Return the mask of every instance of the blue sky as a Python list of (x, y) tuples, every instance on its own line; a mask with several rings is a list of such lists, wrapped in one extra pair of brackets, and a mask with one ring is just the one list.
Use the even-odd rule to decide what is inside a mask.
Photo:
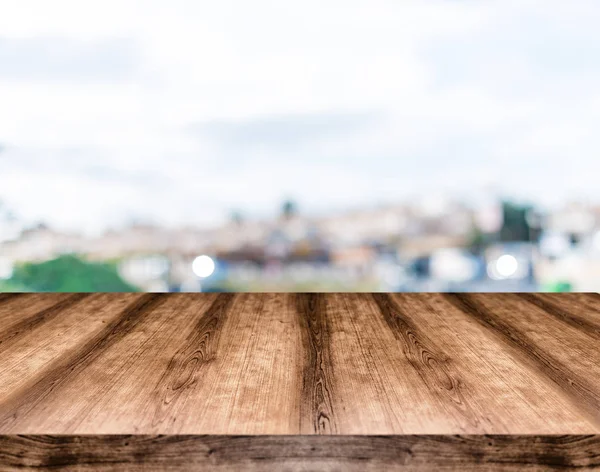
[(0, 197), (30, 222), (41, 218), (58, 227), (94, 231), (137, 215), (165, 224), (216, 224), (234, 207), (251, 214), (275, 212), (283, 198), (294, 197), (308, 211), (368, 205), (434, 192), (468, 195), (490, 184), (507, 194), (555, 205), (575, 196), (600, 200), (597, 178), (600, 170), (600, 87), (600, 5), (596, 0), (400, 1), (389, 0), (276, 2), (272, 1), (108, 0), (93, 3), (68, 0), (0, 0)]

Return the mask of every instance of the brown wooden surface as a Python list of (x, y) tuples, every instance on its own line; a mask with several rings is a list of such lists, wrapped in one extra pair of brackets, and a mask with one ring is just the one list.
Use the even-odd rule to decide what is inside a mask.
[[(389, 444), (410, 440), (412, 455), (440, 441), (461, 456), (475, 444), (480, 467), (501, 453), (481, 436), (459, 441), (451, 436), (432, 437), (407, 435), (507, 435), (515, 440), (512, 451), (526, 461), (531, 457), (554, 458), (556, 467), (575, 461), (588, 467), (598, 465), (600, 425), (600, 294), (47, 294), (0, 294), (0, 436), (0, 466), (16, 459), (31, 466), (87, 443), (94, 458), (119, 438), (80, 435), (240, 435), (257, 439), (254, 457), (270, 444), (290, 453), (289, 463), (294, 465), (305, 449), (327, 444), (345, 451), (354, 450), (364, 436), (364, 465), (389, 460), (398, 466), (404, 459), (385, 453)], [(205, 443), (216, 438), (173, 436), (171, 440), (145, 437), (128, 442), (135, 448), (158, 441), (168, 455), (195, 443), (193, 459), (201, 462)], [(251, 439), (220, 437), (223, 452)], [(30, 452), (21, 456), (15, 451), (25, 447), (18, 441), (31, 441)], [(140, 453), (124, 447), (123, 457), (138, 457)], [(313, 435), (358, 435), (326, 440)], [(537, 435), (529, 450), (522, 435)], [(275, 465), (277, 454), (272, 451), (264, 460)], [(323, 468), (336, 464), (321, 456)], [(73, 438), (36, 436), (68, 434)], [(567, 445), (547, 446), (563, 439)], [(165, 458), (158, 453), (156, 465)]]
[(175, 470), (179, 471), (210, 470), (233, 472), (240, 471), (323, 471), (362, 472), (387, 470), (416, 472), (433, 471), (500, 471), (507, 472), (565, 470), (600, 470), (600, 436), (415, 436), (348, 436), (344, 435), (308, 436), (267, 435), (249, 436), (143, 436), (102, 436), (0, 436), (0, 470), (66, 470), (89, 471), (152, 471)]

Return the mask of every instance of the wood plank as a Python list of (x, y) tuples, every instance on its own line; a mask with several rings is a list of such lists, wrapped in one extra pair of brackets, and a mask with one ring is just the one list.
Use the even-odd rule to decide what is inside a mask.
[[(447, 302), (446, 296), (439, 294), (430, 294), (426, 297), (416, 294), (392, 294), (396, 309), (402, 311), (405, 318), (421, 331), (418, 335), (414, 327), (411, 333), (415, 349), (420, 349), (418, 358), (424, 359), (423, 368), (431, 373), (432, 387), (443, 393), (438, 398), (445, 405), (471, 419), (471, 424), (462, 422), (462, 431), (454, 429), (449, 433), (473, 433), (478, 428), (489, 434), (504, 434), (517, 431), (523, 434), (534, 434), (542, 430), (549, 434), (573, 433), (588, 434), (596, 432), (598, 428), (585, 411), (542, 373), (512, 355), (505, 344), (487, 327), (473, 321), (471, 317)], [(435, 333), (428, 346), (422, 339), (423, 333)]]
[(305, 471), (309, 470), (362, 472), (367, 471), (496, 471), (505, 472), (567, 470), (600, 470), (600, 436), (450, 436), (446, 435), (410, 436), (351, 436), (341, 435), (317, 436), (313, 435), (295, 436), (278, 435), (258, 436), (158, 436), (136, 435), (129, 436), (0, 436), (0, 465), (4, 466), (3, 470), (150, 471), (282, 471)]
[(596, 427), (600, 427), (600, 391), (598, 383), (600, 376), (600, 352), (597, 341), (580, 327), (574, 327), (530, 303), (509, 294), (448, 294), (448, 300), (458, 308), (489, 329), (510, 348), (513, 357), (530, 366), (533, 371), (541, 373), (555, 384), (555, 388), (570, 397), (571, 401), (587, 413), (590, 421), (593, 421)]
[[(27, 381), (10, 391), (0, 402), (0, 430), (10, 432), (29, 416), (33, 425), (37, 424), (44, 416), (46, 411), (54, 407), (43, 404), (47, 398), (52, 397), (54, 391), (80, 372), (92, 365), (99, 355), (125, 336), (142, 318), (145, 311), (167, 299), (153, 294), (140, 296), (124, 296), (120, 295), (112, 297), (119, 308), (111, 307), (107, 309), (106, 300), (100, 295), (100, 307), (91, 302), (86, 309), (75, 312), (76, 320), (72, 321), (69, 316), (64, 324), (64, 319), (58, 319), (57, 332), (51, 332), (49, 338), (47, 329), (40, 328), (32, 333), (24, 347), (27, 355), (22, 354), (21, 350), (14, 349), (24, 365), (32, 352), (36, 360), (41, 354), (50, 355), (51, 361), (46, 361), (43, 369), (36, 369), (36, 375), (27, 378), (26, 372), (15, 373), (14, 369), (6, 368), (3, 356), (1, 370), (3, 383), (23, 379)], [(65, 327), (69, 327), (71, 336), (63, 336)], [(57, 353), (54, 340), (60, 345), (61, 349)], [(67, 348), (63, 349), (63, 340), (66, 340)], [(128, 303), (122, 311), (123, 303)], [(108, 314), (110, 321), (105, 320)], [(69, 413), (64, 411), (60, 414)]]
[[(2, 337), (3, 343), (0, 348), (0, 424), (2, 420), (3, 404), (12, 396), (19, 396), (22, 389), (28, 390), (51, 370), (56, 362), (60, 362), (89, 337), (101, 332), (106, 329), (107, 324), (119, 314), (124, 305), (139, 297), (128, 294), (122, 295), (104, 294), (64, 297), (45, 297), (50, 303), (38, 304), (39, 296), (28, 295), (19, 299), (19, 306), (9, 305), (10, 312), (6, 316), (9, 320), (6, 327), (2, 321)], [(11, 317), (12, 312), (22, 315), (22, 320), (17, 322)], [(33, 310), (27, 308), (26, 300), (31, 298)]]
[(294, 314), (286, 295), (262, 294), (241, 294), (236, 296), (223, 325), (220, 345), (215, 351), (209, 367), (200, 383), (190, 393), (189, 409), (185, 412), (179, 431), (192, 434), (198, 431), (209, 431), (213, 434), (263, 434), (267, 431), (277, 434), (298, 433), (298, 400), (300, 395), (296, 377), (300, 360), (299, 343), (299, 333), (294, 322)]
[(264, 294), (0, 294), (0, 436), (0, 468), (39, 466), (70, 470), (161, 470), (168, 463), (181, 471), (185, 464), (219, 470), (309, 469), (340, 470), (424, 470), (460, 467), (464, 470), (544, 470), (568, 467), (597, 468), (600, 419), (600, 295), (591, 294)]
[(600, 342), (600, 298), (575, 293), (563, 294), (545, 294), (524, 293), (516, 295), (537, 306), (547, 313), (580, 330)]
[(328, 320), (326, 316), (324, 296), (317, 294), (299, 294), (294, 297), (296, 301), (298, 321), (302, 331), (303, 340), (304, 364), (302, 370), (302, 385), (300, 427), (299, 434), (334, 434), (339, 431), (334, 413), (333, 400), (333, 363), (330, 342), (331, 335)]
[[(61, 383), (53, 385), (52, 392), (47, 392), (42, 388), (38, 389), (39, 396), (27, 402), (38, 401), (35, 412), (31, 414), (21, 413), (8, 430), (22, 434), (42, 429), (50, 433), (99, 433), (119, 431), (119, 425), (124, 425), (129, 433), (136, 432), (136, 422), (131, 420), (131, 414), (139, 417), (150, 396), (154, 391), (151, 382), (159, 371), (156, 364), (170, 360), (165, 354), (174, 334), (184, 332), (184, 321), (189, 317), (188, 306), (203, 309), (202, 303), (199, 307), (195, 298), (170, 295), (154, 298), (137, 299), (139, 304), (127, 306), (125, 310), (117, 311), (118, 315), (111, 326), (96, 334), (95, 338), (79, 345), (67, 361), (62, 363), (61, 367), (75, 365), (80, 367), (61, 375)], [(203, 304), (209, 304), (214, 297), (202, 297)], [(86, 366), (81, 369), (80, 361), (87, 362)], [(90, 346), (99, 346), (100, 348), (90, 351)], [(152, 303), (162, 299), (163, 303)]]
[(3, 322), (0, 326), (0, 353), (4, 352), (10, 348), (12, 344), (18, 341), (20, 335), (26, 335), (38, 325), (49, 321), (60, 314), (67, 308), (86, 298), (87, 294), (26, 294), (0, 294), (0, 318)]

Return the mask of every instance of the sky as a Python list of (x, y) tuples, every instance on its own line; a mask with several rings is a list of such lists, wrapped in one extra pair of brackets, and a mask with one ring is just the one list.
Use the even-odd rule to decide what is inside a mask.
[(301, 2), (222, 0), (105, 0), (99, 3), (70, 0), (0, 0), (0, 200), (26, 221), (44, 221), (59, 228), (93, 233), (136, 217), (167, 225), (211, 225), (221, 223), (234, 208), (250, 216), (277, 212), (283, 199), (293, 198), (307, 213), (392, 202), (423, 195), (470, 195), (482, 188), (493, 188), (506, 195), (554, 206), (574, 197), (599, 201), (600, 128), (600, 4), (595, 0), (364, 0), (306, 0)]

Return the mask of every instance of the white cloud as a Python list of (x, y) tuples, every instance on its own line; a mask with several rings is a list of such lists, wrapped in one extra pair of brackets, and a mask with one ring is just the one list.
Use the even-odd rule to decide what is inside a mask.
[[(445, 185), (463, 189), (491, 174), (508, 192), (549, 201), (574, 192), (597, 194), (597, 184), (586, 177), (577, 182), (576, 176), (598, 174), (600, 143), (592, 131), (598, 128), (600, 61), (598, 57), (600, 8), (596, 0), (543, 0), (449, 1), (335, 0), (288, 3), (270, 1), (110, 0), (95, 4), (70, 0), (0, 0), (0, 55), (21, 52), (22, 62), (0, 66), (0, 145), (0, 196), (30, 218), (45, 218), (58, 225), (85, 228), (113, 222), (130, 213), (153, 214), (160, 221), (214, 222), (232, 206), (261, 212), (277, 207), (279, 198), (292, 195), (311, 208), (391, 199)], [(380, 118), (333, 132), (325, 130), (335, 116), (375, 116)], [(243, 130), (261, 135), (244, 143), (228, 124), (242, 123)], [(223, 127), (199, 135), (189, 131), (197, 123), (222, 123)]]

